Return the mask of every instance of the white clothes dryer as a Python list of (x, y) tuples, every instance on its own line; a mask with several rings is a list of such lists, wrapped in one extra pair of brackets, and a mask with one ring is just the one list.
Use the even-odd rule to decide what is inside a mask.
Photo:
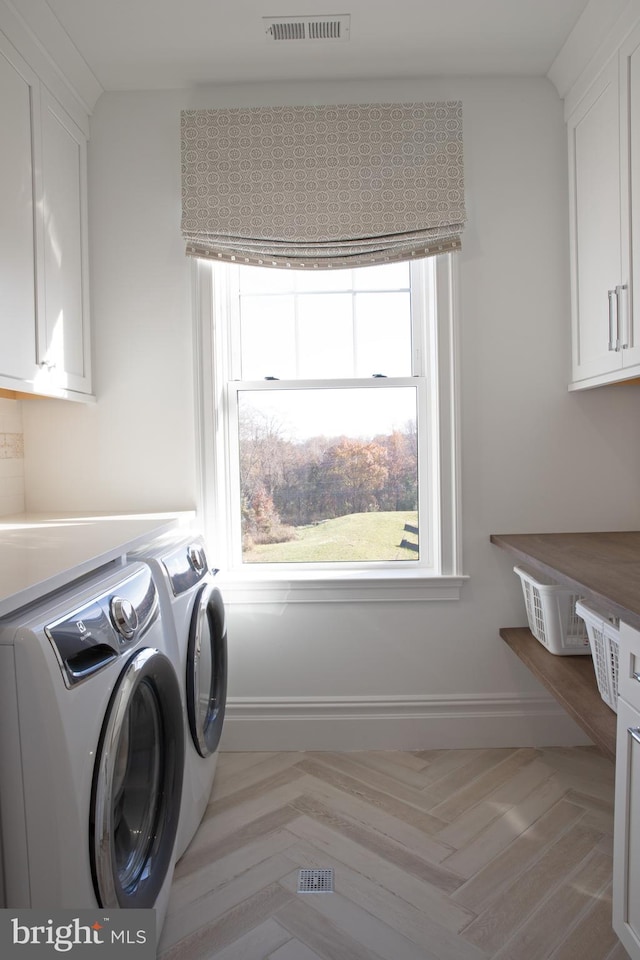
[(0, 621), (0, 811), (4, 872), (4, 907), (64, 908), (156, 908), (158, 932), (162, 926), (173, 875), (184, 770), (184, 724), (180, 686), (164, 633), (157, 589), (147, 565), (134, 563), (88, 577)]
[(149, 564), (158, 587), (163, 618), (173, 620), (183, 694), (183, 705), (185, 716), (185, 771), (182, 806), (176, 849), (178, 859), (188, 846), (200, 824), (211, 795), (226, 706), (227, 678), (227, 639), (225, 610), (222, 595), (215, 583), (215, 573), (209, 569), (204, 540), (198, 533), (177, 532), (166, 536), (150, 547), (134, 555)]

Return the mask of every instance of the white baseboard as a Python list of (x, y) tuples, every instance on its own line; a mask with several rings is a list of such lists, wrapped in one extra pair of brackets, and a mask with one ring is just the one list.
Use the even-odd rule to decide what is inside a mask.
[(466, 696), (318, 698), (232, 698), (228, 701), (221, 747), (223, 751), (388, 750), (530, 746), (576, 746), (590, 743), (589, 739), (554, 699), (534, 695), (484, 695), (471, 697)]

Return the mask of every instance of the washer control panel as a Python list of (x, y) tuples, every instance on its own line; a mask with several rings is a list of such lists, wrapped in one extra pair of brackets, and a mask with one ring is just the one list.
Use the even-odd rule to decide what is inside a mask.
[(208, 563), (204, 543), (198, 538), (193, 541), (179, 546), (162, 558), (162, 563), (169, 579), (174, 596), (178, 596), (193, 587), (208, 574)]
[(59, 663), (67, 687), (76, 685), (112, 662), (139, 640), (158, 616), (159, 608), (156, 588), (149, 570), (141, 567), (135, 573), (119, 582), (114, 588), (45, 627), (45, 632), (51, 643)]

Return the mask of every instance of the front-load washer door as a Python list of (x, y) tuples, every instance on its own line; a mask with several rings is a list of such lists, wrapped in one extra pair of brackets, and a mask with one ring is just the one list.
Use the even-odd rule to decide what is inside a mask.
[(227, 676), (227, 643), (224, 604), (219, 590), (211, 583), (206, 583), (197, 596), (192, 615), (187, 655), (187, 674), (186, 678), (187, 708), (190, 731), (195, 748), (202, 757), (210, 756), (218, 746), (222, 731), (226, 702)]
[(92, 874), (99, 904), (104, 907), (152, 908), (172, 866), (179, 815), (184, 771), (184, 728), (179, 684), (173, 664), (164, 654), (153, 648), (143, 648), (128, 661), (114, 689), (103, 724), (94, 770), (91, 802), (90, 845)]

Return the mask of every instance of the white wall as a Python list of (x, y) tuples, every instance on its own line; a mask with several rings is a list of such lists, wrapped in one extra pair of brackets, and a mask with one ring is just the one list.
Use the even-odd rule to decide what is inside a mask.
[(33, 402), (25, 406), (26, 492), (28, 509), (165, 509), (190, 507), (195, 500), (189, 275), (180, 240), (179, 113), (180, 106), (462, 98), (464, 111), (465, 171), (469, 218), (460, 265), (461, 325), (463, 549), (465, 571), (470, 577), (460, 602), (231, 606), (229, 613), (231, 703), (223, 746), (245, 748), (443, 746), (485, 743), (580, 742), (580, 735), (498, 637), (498, 626), (525, 624), (520, 588), (509, 557), (488, 542), (490, 533), (638, 528), (640, 517), (639, 387), (633, 384), (568, 394), (569, 346), (567, 163), (561, 101), (546, 79), (462, 79), (443, 81), (224, 87), (195, 93), (103, 94), (93, 117), (90, 156), (91, 259), (97, 405)]

